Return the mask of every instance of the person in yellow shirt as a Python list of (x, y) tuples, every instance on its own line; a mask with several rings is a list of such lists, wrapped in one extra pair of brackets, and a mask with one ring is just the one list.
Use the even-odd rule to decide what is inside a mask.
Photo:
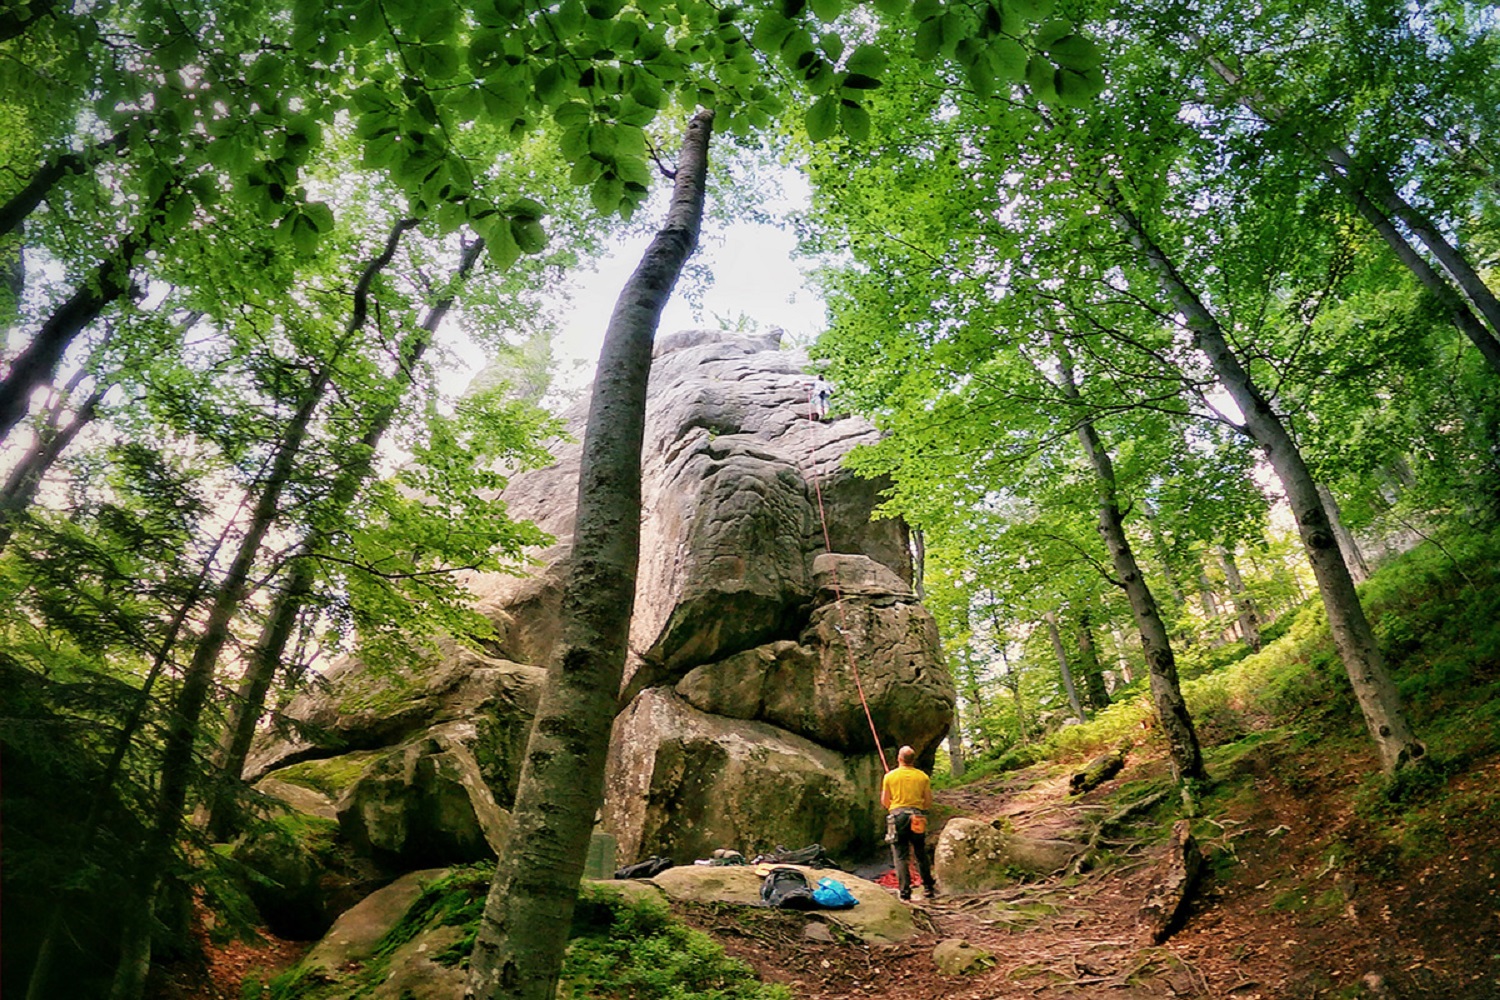
[(891, 844), (894, 864), (897, 872), (900, 898), (908, 901), (911, 895), (909, 861), (909, 852), (915, 851), (924, 898), (932, 900), (938, 893), (931, 871), (925, 845), (927, 811), (932, 803), (931, 783), (927, 774), (915, 767), (915, 750), (909, 746), (902, 746), (898, 753), (898, 767), (886, 773), (883, 780), (881, 802), (888, 811), (886, 841)]

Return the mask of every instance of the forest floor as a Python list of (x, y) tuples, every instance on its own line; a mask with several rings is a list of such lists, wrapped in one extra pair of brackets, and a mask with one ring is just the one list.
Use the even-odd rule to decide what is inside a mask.
[[(1098, 867), (1081, 875), (1059, 875), (989, 892), (914, 902), (927, 932), (895, 947), (809, 940), (804, 915), (760, 910), (752, 922), (723, 907), (679, 907), (683, 915), (770, 981), (787, 984), (799, 1000), (936, 1000), (1008, 1000), (1012, 998), (1158, 998), (1444, 1000), (1500, 1000), (1500, 822), (1496, 822), (1500, 756), (1474, 762), (1448, 783), (1434, 821), (1442, 825), (1437, 850), (1407, 851), (1355, 802), (1372, 762), (1360, 747), (1272, 738), (1212, 763), (1216, 777), (1195, 827), (1205, 858), (1204, 875), (1180, 928), (1161, 946), (1150, 946), (1138, 922), (1140, 907), (1176, 811), (1171, 800), (1118, 833)], [(1081, 838), (1122, 799), (1141, 798), (1141, 789), (1165, 786), (1165, 762), (1137, 750), (1123, 773), (1083, 797), (1068, 795), (1068, 770), (1050, 763), (937, 793), (939, 814), (1005, 820), (1017, 835)], [(262, 946), (207, 947), (204, 963), (183, 968), (154, 991), (158, 1000), (235, 1000), (246, 972), (287, 968), (307, 946), (270, 939)], [(946, 938), (961, 938), (994, 957), (992, 966), (963, 976), (944, 976), (934, 966), (932, 948)]]
[[(1201, 846), (1207, 859), (1202, 884), (1180, 929), (1161, 946), (1149, 946), (1138, 923), (1139, 907), (1164, 845), (1170, 818), (1137, 828), (1102, 866), (1080, 876), (1059, 876), (996, 891), (915, 903), (932, 924), (930, 933), (895, 947), (811, 942), (789, 921), (781, 934), (747, 935), (741, 923), (707, 914), (689, 915), (770, 981), (783, 982), (805, 1000), (847, 1000), (867, 996), (891, 1000), (1061, 998), (1341, 998), (1489, 1000), (1500, 996), (1500, 826), (1451, 840), (1442, 855), (1404, 863), (1348, 802), (1370, 763), (1359, 752), (1339, 761), (1324, 752), (1284, 753), (1267, 744), (1233, 762), (1212, 798)], [(938, 804), (976, 818), (1007, 818), (1017, 834), (1051, 837), (1082, 832), (1124, 785), (1162, 779), (1163, 761), (1144, 760), (1084, 797), (1069, 797), (1066, 774), (1050, 764), (937, 794)], [(940, 940), (957, 937), (994, 956), (990, 969), (960, 976), (944, 976), (935, 968), (931, 950)], [(1500, 786), (1500, 759), (1492, 759), (1455, 780), (1483, 790)]]

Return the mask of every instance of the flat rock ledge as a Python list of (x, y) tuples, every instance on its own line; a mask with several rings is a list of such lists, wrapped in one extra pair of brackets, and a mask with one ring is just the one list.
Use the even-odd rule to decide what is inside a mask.
[[(883, 887), (841, 871), (789, 865), (802, 871), (814, 887), (823, 876), (833, 878), (844, 884), (860, 903), (849, 910), (814, 910), (806, 916), (820, 918), (837, 925), (867, 944), (897, 944), (922, 933), (910, 909)], [(661, 895), (673, 900), (760, 906), (761, 879), (750, 866), (685, 866), (671, 868), (648, 880), (606, 880), (595, 884), (618, 887), (623, 891), (641, 894), (645, 886), (653, 886)]]

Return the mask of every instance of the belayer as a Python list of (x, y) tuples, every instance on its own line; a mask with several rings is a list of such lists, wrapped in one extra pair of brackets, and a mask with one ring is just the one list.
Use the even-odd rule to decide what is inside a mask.
[(915, 851), (924, 898), (931, 900), (937, 896), (937, 890), (925, 847), (927, 812), (933, 802), (929, 776), (914, 766), (915, 752), (911, 746), (902, 746), (898, 752), (898, 767), (886, 773), (883, 780), (881, 802), (888, 811), (886, 839), (892, 846), (893, 859), (897, 873), (900, 899), (909, 900), (911, 895), (909, 862), (909, 852)]

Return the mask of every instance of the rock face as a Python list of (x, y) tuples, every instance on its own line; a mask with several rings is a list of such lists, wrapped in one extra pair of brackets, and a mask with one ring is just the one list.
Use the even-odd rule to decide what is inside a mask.
[[(642, 548), (621, 711), (612, 738), (602, 825), (619, 840), (621, 862), (661, 853), (685, 862), (722, 846), (746, 851), (819, 841), (835, 852), (872, 848), (879, 836), (879, 762), (857, 688), (861, 685), (886, 752), (908, 743), (928, 758), (949, 727), (954, 697), (931, 615), (914, 599), (906, 528), (899, 520), (871, 519), (882, 486), (840, 468), (850, 449), (877, 439), (873, 426), (855, 417), (820, 423), (808, 417), (805, 357), (777, 349), (776, 337), (688, 331), (659, 339), (652, 371), (643, 457)], [(570, 555), (584, 410), (564, 415), (574, 440), (554, 446), (555, 465), (515, 476), (501, 498), (510, 517), (532, 519), (555, 538), (530, 577), (479, 576), (470, 585), (499, 635), (484, 655), (449, 646), (420, 669), (341, 663), (288, 709), (297, 735), (263, 742), (252, 758), (252, 773), (317, 789), (335, 804), (342, 834), (359, 849), (409, 867), (456, 862), (493, 845), (506, 829), (530, 718), (557, 634), (557, 613)], [(338, 780), (299, 773), (317, 764)]]

